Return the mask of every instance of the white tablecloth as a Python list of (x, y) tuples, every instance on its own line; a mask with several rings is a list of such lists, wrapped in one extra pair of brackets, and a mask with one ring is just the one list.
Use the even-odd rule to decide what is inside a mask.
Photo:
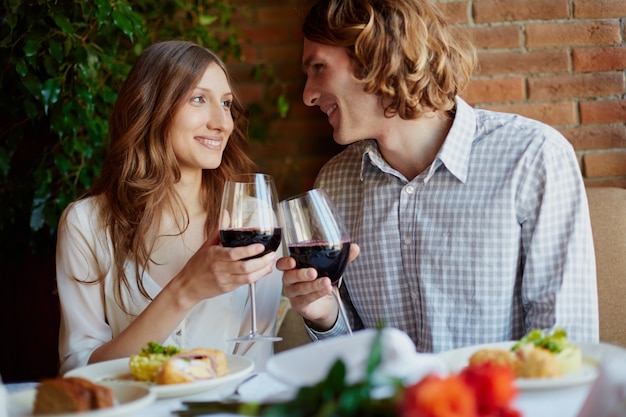
[[(582, 386), (546, 391), (531, 391), (521, 392), (515, 403), (516, 408), (521, 412), (524, 417), (544, 417), (548, 416), (569, 417), (577, 417), (591, 386)], [(171, 417), (174, 410), (183, 409), (182, 401), (209, 401), (222, 399), (231, 393), (235, 388), (238, 382), (234, 382), (225, 386), (216, 388), (204, 393), (181, 398), (159, 399), (140, 411), (133, 412), (133, 417)], [(244, 383), (239, 389), (242, 401), (257, 401), (275, 397), (289, 397), (290, 388), (266, 373), (261, 373), (256, 377)], [(33, 389), (34, 384), (7, 384), (9, 394), (24, 389)]]

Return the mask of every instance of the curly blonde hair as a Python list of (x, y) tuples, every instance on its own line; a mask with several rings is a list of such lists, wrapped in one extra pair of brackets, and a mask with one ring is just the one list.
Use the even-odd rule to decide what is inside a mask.
[[(232, 83), (225, 65), (215, 53), (194, 43), (185, 41), (164, 41), (152, 45), (143, 52), (133, 66), (120, 90), (110, 118), (110, 146), (99, 178), (88, 194), (103, 196), (103, 209), (100, 221), (109, 233), (114, 247), (113, 262), (117, 302), (124, 308), (121, 295), (124, 288), (129, 291), (129, 283), (125, 271), (126, 261), (134, 261), (137, 284), (143, 297), (150, 298), (143, 285), (140, 270), (147, 271), (155, 240), (154, 229), (159, 223), (163, 213), (168, 212), (181, 221), (179, 227), (181, 235), (189, 225), (189, 215), (174, 186), (181, 178), (177, 160), (168, 136), (175, 111), (200, 80), (209, 65), (216, 64), (223, 70), (231, 87)], [(208, 212), (205, 228), (207, 237), (216, 229), (222, 191), (226, 180), (237, 173), (254, 171), (256, 166), (246, 153), (247, 120), (241, 100), (233, 90), (231, 113), (235, 124), (218, 168), (203, 171), (202, 188), (202, 200)]]
[(318, 0), (309, 10), (303, 24), (303, 34), (309, 40), (321, 44), (346, 48), (355, 65), (354, 78), (363, 83), (365, 92), (380, 96), (385, 104), (385, 114), (390, 117), (396, 114), (403, 119), (415, 119), (432, 110), (449, 111), (454, 107), (454, 97), (469, 84), (475, 61), (475, 53), (471, 44), (462, 38), (454, 36), (438, 8), (426, 0)]

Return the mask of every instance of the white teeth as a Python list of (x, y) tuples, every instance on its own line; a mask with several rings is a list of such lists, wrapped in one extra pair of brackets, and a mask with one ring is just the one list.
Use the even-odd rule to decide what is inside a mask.
[(334, 111), (337, 107), (337, 105), (335, 105), (331, 106), (326, 112), (326, 115), (329, 116), (332, 111)]
[(204, 139), (199, 141), (208, 146), (210, 146), (215, 147), (220, 146), (220, 141), (208, 140)]

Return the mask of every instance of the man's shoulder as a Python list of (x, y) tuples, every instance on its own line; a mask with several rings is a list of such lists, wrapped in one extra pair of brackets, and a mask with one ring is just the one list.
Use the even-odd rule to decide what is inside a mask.
[(500, 112), (478, 109), (476, 112), (477, 128), (479, 136), (488, 137), (492, 137), (499, 140), (506, 140), (523, 143), (531, 141), (535, 144), (543, 147), (564, 149), (569, 151), (572, 147), (571, 143), (557, 130), (551, 126), (541, 121), (518, 114)]
[(348, 146), (325, 163), (321, 169), (319, 175), (335, 175), (339, 172), (346, 173), (353, 171), (359, 172), (361, 167), (361, 163), (364, 150), (363, 143), (358, 142)]

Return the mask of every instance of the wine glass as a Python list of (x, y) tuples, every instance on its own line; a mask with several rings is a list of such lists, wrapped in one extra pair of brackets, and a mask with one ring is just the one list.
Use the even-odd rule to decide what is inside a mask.
[[(281, 228), (279, 222), (277, 207), (278, 202), (276, 189), (273, 177), (259, 173), (237, 174), (226, 182), (222, 196), (219, 234), (222, 245), (226, 247), (234, 247), (245, 246), (255, 243), (262, 243), (265, 247), (265, 251), (257, 255), (242, 259), (247, 260), (263, 256), (269, 252), (277, 250), (281, 242)], [(249, 334), (228, 340), (238, 342), (269, 341), (280, 341), (282, 337), (266, 336), (257, 331), (256, 316), (255, 282), (249, 284), (249, 290), (251, 317), (251, 329)]]
[(347, 265), (351, 241), (346, 228), (326, 192), (322, 189), (315, 189), (280, 202), (280, 206), (284, 223), (283, 234), (291, 257), (295, 259), (297, 268), (313, 267), (318, 271), (318, 277), (329, 277), (334, 288), (333, 293), (339, 309), (340, 314), (350, 334), (353, 334), (339, 293), (343, 273)]

